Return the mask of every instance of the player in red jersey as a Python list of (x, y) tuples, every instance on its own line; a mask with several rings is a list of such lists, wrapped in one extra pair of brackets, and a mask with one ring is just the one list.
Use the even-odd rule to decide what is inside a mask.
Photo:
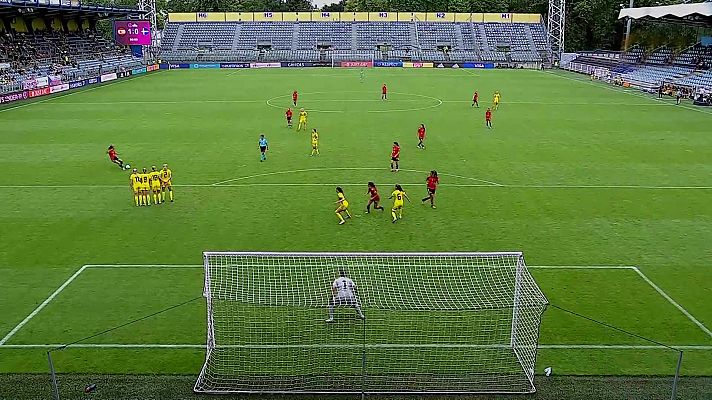
[(295, 90), (292, 95), (293, 103), (293, 104), (296, 108), (297, 104), (298, 96), (298, 92)]
[(292, 108), (288, 108), (285, 114), (287, 122), (287, 126), (290, 128), (292, 128), (292, 119), (293, 113), (291, 109)]
[(110, 145), (108, 148), (107, 153), (109, 157), (111, 162), (117, 164), (123, 171), (124, 167), (124, 163), (119, 157), (113, 145)]
[(399, 168), (399, 163), (400, 147), (398, 143), (399, 142), (393, 142), (392, 152), (391, 157), (391, 172), (398, 172)]
[(385, 83), (382, 86), (382, 94), (381, 99), (383, 100), (387, 100), (387, 87)]
[(479, 95), (477, 91), (475, 91), (473, 95), (473, 100), (472, 106), (474, 107), (475, 105), (478, 109), (479, 107), (479, 102), (478, 104)]
[(422, 199), (422, 203), (424, 203), (428, 200), (430, 200), (431, 206), (433, 208), (437, 208), (434, 204), (434, 200), (437, 187), (439, 183), (439, 179), (436, 171), (432, 170), (426, 181), (428, 196)]
[(421, 124), (417, 131), (419, 142), (417, 146), (417, 147), (421, 149), (425, 149), (424, 142), (426, 131), (424, 124)]
[(380, 200), (380, 196), (377, 188), (374, 182), (368, 182), (368, 190), (367, 192), (370, 196), (369, 200), (367, 204), (367, 208), (366, 213), (370, 213), (370, 207), (372, 203), (375, 209), (379, 209), (383, 211), (385, 208), (379, 205)]
[(492, 113), (490, 108), (488, 108), (485, 114), (486, 124), (486, 126), (490, 129), (492, 128), (492, 124), (491, 121), (492, 117)]

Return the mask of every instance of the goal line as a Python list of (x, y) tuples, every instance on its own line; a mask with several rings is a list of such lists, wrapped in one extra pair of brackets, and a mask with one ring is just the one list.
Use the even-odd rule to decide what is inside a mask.
[[(7, 334), (0, 341), (0, 347), (30, 348), (35, 347), (52, 347), (52, 345), (39, 344), (19, 345), (10, 345), (6, 343), (19, 332), (22, 328), (48, 305), (78, 277), (88, 269), (142, 268), (177, 268), (202, 269), (204, 265), (192, 264), (86, 264), (78, 269)], [(712, 337), (712, 331), (656, 284), (636, 266), (618, 265), (542, 265), (538, 266), (528, 266), (529, 269), (551, 270), (555, 269), (564, 270), (632, 270), (662, 297), (682, 313), (693, 323), (709, 336)], [(110, 345), (92, 344), (87, 347), (136, 347), (159, 348), (165, 347), (174, 348), (181, 348), (194, 346), (189, 344), (178, 344), (164, 345), (158, 344), (134, 345), (108, 344)], [(608, 345), (600, 345), (604, 348), (613, 348)], [(574, 346), (595, 346), (593, 345), (570, 345)], [(649, 348), (647, 347), (629, 347), (633, 348)], [(686, 346), (675, 346), (682, 349)], [(555, 345), (559, 346), (569, 346), (567, 345)]]

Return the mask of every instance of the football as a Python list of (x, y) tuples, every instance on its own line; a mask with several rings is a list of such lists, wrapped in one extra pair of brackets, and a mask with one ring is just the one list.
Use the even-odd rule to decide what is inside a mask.
[(127, 170), (131, 168), (130, 164), (125, 164), (124, 169)]

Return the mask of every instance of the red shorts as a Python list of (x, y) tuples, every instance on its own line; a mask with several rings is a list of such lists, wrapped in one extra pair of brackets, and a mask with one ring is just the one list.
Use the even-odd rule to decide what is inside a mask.
[(371, 197), (370, 201), (373, 202), (380, 202), (380, 196), (375, 196), (377, 197)]
[(419, 140), (424, 140), (425, 136), (426, 135), (418, 135)]
[(114, 161), (118, 159), (119, 158), (115, 155), (111, 156), (109, 156), (110, 160), (110, 161)]
[(435, 194), (436, 190), (436, 188), (434, 188), (428, 187), (428, 192), (432, 194)]

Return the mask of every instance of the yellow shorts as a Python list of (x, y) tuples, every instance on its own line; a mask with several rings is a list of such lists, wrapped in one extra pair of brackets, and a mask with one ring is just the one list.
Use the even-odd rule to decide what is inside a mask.
[(318, 148), (318, 143), (312, 142), (312, 148), (314, 148), (314, 149)]
[(300, 124), (306, 124), (307, 120), (304, 118), (300, 118), (299, 121)]
[(162, 181), (162, 186), (165, 187), (171, 187), (172, 183), (171, 181)]
[(161, 187), (161, 184), (159, 183), (157, 184), (152, 184), (151, 186), (151, 190), (154, 191), (160, 191)]
[(142, 184), (140, 187), (140, 189), (146, 191), (150, 190), (150, 188), (149, 184)]
[(403, 203), (396, 203), (393, 205), (393, 209), (395, 210), (400, 209), (403, 207)]
[(339, 208), (343, 209), (347, 209), (349, 206), (349, 202), (344, 200), (345, 201), (342, 201), (339, 207)]
[(141, 189), (140, 190), (140, 186), (133, 186), (133, 190), (134, 194), (138, 194), (138, 193)]

